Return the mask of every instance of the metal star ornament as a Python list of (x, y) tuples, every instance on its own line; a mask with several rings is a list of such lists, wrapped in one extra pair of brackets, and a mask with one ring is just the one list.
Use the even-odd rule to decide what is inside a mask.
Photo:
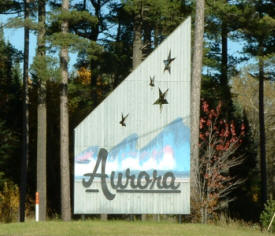
[(174, 62), (175, 58), (171, 58), (171, 51), (170, 49), (169, 54), (167, 59), (163, 61), (165, 66), (164, 69), (164, 73), (167, 69), (170, 75), (171, 73), (171, 64), (173, 60)]
[(168, 102), (166, 98), (167, 92), (168, 94), (168, 89), (164, 92), (161, 91), (159, 87), (159, 98), (155, 101), (153, 105), (160, 105), (160, 109), (162, 112), (162, 107), (164, 104), (168, 104)]
[(155, 76), (151, 77), (150, 75), (150, 81), (149, 85), (152, 87), (156, 86), (155, 85), (154, 80), (155, 82)]
[(120, 125), (126, 127), (125, 121), (126, 119), (129, 115), (128, 113), (126, 116), (123, 116), (123, 113), (121, 113), (121, 121), (118, 123), (122, 124)]

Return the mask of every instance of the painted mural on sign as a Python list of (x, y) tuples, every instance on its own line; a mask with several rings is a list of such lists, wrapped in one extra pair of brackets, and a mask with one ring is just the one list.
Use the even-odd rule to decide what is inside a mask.
[(150, 54), (123, 82), (74, 129), (75, 141), (74, 150), (75, 154), (74, 167), (75, 176), (74, 183), (74, 214), (189, 214), (190, 210), (190, 119), (191, 31), (191, 18), (189, 17)]
[[(150, 174), (154, 170), (158, 170), (159, 173), (168, 171), (172, 171), (177, 178), (189, 178), (190, 168), (190, 132), (189, 127), (184, 124), (182, 118), (178, 118), (163, 128), (161, 132), (151, 141), (145, 146), (140, 149), (137, 149), (137, 143), (139, 138), (135, 133), (129, 136), (114, 147), (109, 151), (106, 163), (106, 168), (105, 173), (110, 175), (112, 171), (122, 172), (129, 168), (133, 174), (136, 171), (146, 171)], [(97, 160), (98, 152), (101, 147), (95, 146), (91, 146), (75, 157), (75, 178), (78, 179), (83, 178), (84, 175), (93, 171)]]

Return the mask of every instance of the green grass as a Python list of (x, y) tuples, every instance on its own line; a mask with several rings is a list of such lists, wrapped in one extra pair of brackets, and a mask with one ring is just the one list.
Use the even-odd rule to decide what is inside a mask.
[(76, 221), (66, 222), (58, 221), (36, 222), (32, 221), (24, 223), (20, 223), (0, 224), (0, 235), (3, 236), (100, 236), (110, 236), (114, 235), (125, 236), (134, 236), (139, 235), (154, 236), (152, 235), (161, 236), (217, 236), (262, 236), (266, 235), (271, 236), (271, 233), (263, 233), (256, 229), (235, 225), (226, 225), (222, 226), (195, 224), (179, 224), (172, 222), (154, 222), (150, 221), (146, 222), (141, 222), (137, 221), (133, 222), (125, 221), (102, 221), (88, 220), (86, 221)]

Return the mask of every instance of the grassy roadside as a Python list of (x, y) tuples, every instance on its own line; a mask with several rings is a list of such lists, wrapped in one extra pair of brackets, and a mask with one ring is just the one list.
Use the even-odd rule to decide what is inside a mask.
[(112, 221), (96, 221), (89, 220), (85, 221), (75, 221), (69, 222), (55, 221), (41, 222), (37, 223), (33, 221), (22, 223), (0, 224), (0, 236), (102, 236), (110, 236), (114, 235), (125, 236), (137, 236), (135, 235), (158, 236), (201, 236), (270, 236), (275, 234), (267, 233), (263, 233), (255, 229), (231, 225), (227, 226), (204, 225), (198, 224), (180, 224), (169, 222), (144, 222)]

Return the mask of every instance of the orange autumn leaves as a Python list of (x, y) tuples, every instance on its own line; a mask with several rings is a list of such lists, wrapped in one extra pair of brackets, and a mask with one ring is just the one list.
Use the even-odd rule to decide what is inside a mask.
[(81, 84), (84, 85), (89, 85), (91, 82), (91, 70), (88, 69), (84, 67), (81, 67), (77, 72), (77, 76), (76, 81)]

